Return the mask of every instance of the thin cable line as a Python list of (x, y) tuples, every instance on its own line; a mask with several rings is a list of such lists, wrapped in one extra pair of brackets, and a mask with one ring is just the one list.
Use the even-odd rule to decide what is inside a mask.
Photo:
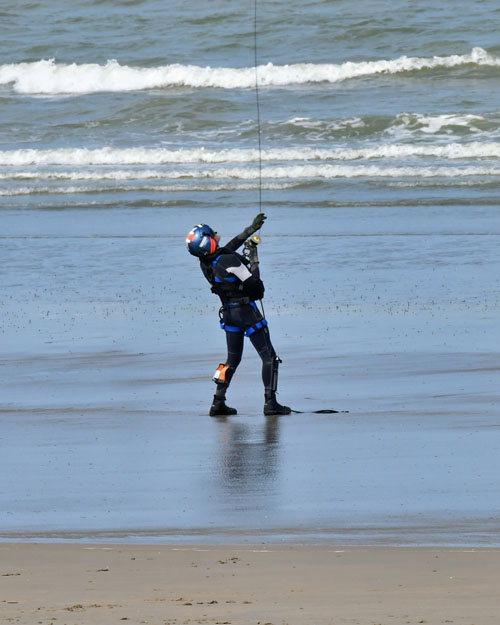
[[(262, 213), (262, 157), (261, 134), (260, 104), (258, 74), (258, 47), (257, 43), (258, 21), (257, 8), (258, 0), (254, 0), (254, 59), (255, 81), (256, 108), (257, 114), (257, 126), (259, 165), (259, 212)], [(265, 318), (265, 311), (263, 302), (261, 298), (260, 303), (263, 318)], [(260, 233), (262, 227), (261, 225), (258, 232)]]
[(258, 143), (259, 165), (259, 212), (262, 212), (262, 158), (261, 135), (260, 103), (259, 87), (258, 80), (258, 57), (257, 34), (258, 30), (257, 27), (258, 23), (257, 6), (257, 0), (255, 0), (254, 5), (254, 58), (255, 80), (256, 107), (257, 113), (257, 127)]

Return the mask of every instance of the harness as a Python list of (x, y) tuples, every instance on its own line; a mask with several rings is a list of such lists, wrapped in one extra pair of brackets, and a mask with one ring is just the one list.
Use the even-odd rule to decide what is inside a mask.
[[(214, 271), (218, 261), (224, 252), (222, 252), (213, 259), (206, 262), (200, 261), (201, 268), (206, 278), (212, 286), (211, 291), (219, 296), (222, 300), (223, 304), (219, 311), (220, 327), (227, 332), (243, 332), (248, 337), (268, 325), (267, 320), (263, 318), (247, 328), (226, 324), (222, 319), (223, 311), (225, 307), (232, 307), (237, 306), (250, 305), (255, 312), (259, 312), (257, 306), (254, 300), (249, 297), (242, 294), (243, 290), (243, 286), (236, 276), (229, 275), (223, 279), (219, 278)], [(247, 266), (247, 259), (238, 254), (238, 258)]]
[(222, 253), (216, 256), (213, 260), (206, 262), (200, 261), (200, 266), (205, 277), (211, 285), (211, 291), (219, 296), (223, 302), (233, 302), (237, 303), (246, 298), (238, 296), (243, 292), (243, 287), (241, 283), (238, 284), (238, 278), (235, 276), (228, 276), (224, 279), (217, 277), (215, 271), (215, 267), (222, 254)]
[[(268, 325), (268, 321), (264, 318), (247, 328), (246, 329), (239, 326), (235, 326), (227, 324), (222, 320), (222, 316), (223, 310), (225, 306), (239, 306), (244, 304), (229, 302), (221, 307), (219, 311), (220, 324), (220, 328), (228, 332), (244, 332), (245, 337), (249, 337), (257, 331), (263, 328)], [(253, 300), (248, 302), (255, 312), (258, 312), (257, 305)]]

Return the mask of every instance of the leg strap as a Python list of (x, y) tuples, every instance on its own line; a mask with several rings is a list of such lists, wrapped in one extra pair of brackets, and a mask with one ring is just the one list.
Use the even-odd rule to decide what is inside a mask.
[(227, 324), (220, 320), (220, 328), (228, 332), (244, 332), (245, 336), (249, 337), (254, 333), (259, 330), (268, 325), (266, 319), (262, 319), (253, 325), (245, 329), (238, 326), (234, 326)]
[(245, 336), (249, 337), (257, 331), (267, 326), (267, 320), (265, 319), (261, 319), (263, 320), (259, 321), (245, 330)]
[(220, 321), (220, 328), (226, 331), (227, 332), (242, 332), (245, 330), (244, 329), (238, 326), (234, 326), (226, 324), (222, 321)]

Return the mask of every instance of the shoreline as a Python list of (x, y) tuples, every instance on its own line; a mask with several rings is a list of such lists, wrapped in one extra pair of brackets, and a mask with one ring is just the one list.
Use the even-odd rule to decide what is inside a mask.
[(302, 526), (247, 528), (243, 527), (157, 528), (129, 528), (26, 530), (4, 530), (0, 532), (0, 544), (54, 544), (101, 545), (105, 544), (139, 546), (175, 546), (184, 545), (194, 548), (198, 546), (221, 547), (245, 547), (252, 544), (273, 545), (282, 545), (317, 548), (340, 544), (347, 548), (387, 548), (418, 549), (434, 548), (457, 549), (500, 549), (500, 538), (497, 520), (477, 518), (454, 523), (412, 525), (408, 524), (392, 524), (367, 526), (309, 527)]
[(500, 560), (500, 548), (463, 549), (416, 547), (371, 547), (260, 545), (234, 546), (50, 544), (2, 543), (0, 547), (0, 601), (3, 607), (0, 622), (15, 622), (24, 625), (61, 622), (73, 625), (107, 624), (121, 621), (133, 624), (160, 623), (171, 625), (182, 623), (286, 624), (290, 625), (352, 623), (371, 625), (375, 623), (411, 623), (477, 625), (497, 624), (500, 607), (496, 581)]

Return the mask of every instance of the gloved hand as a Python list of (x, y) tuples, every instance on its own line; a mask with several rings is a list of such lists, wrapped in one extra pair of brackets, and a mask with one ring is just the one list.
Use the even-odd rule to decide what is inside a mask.
[(257, 244), (252, 241), (253, 240), (248, 240), (245, 244), (244, 253), (250, 264), (252, 266), (259, 263), (257, 247)]
[(248, 232), (248, 236), (250, 236), (259, 230), (262, 226), (264, 222), (267, 217), (264, 213), (259, 213), (254, 219), (251, 225), (246, 228), (246, 232)]

